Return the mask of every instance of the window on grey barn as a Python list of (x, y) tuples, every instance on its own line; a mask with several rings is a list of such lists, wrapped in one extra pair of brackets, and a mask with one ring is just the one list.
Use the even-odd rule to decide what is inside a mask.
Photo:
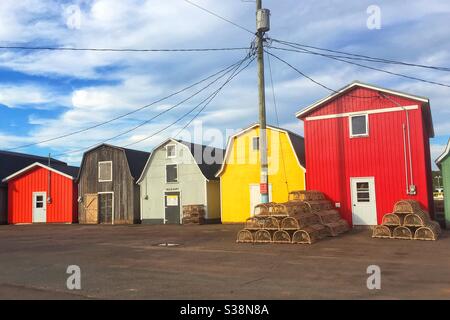
[(177, 182), (178, 180), (178, 169), (176, 164), (172, 164), (170, 165), (166, 165), (166, 182), (170, 183)]
[(167, 145), (166, 150), (167, 159), (168, 158), (174, 158), (176, 155), (176, 146), (174, 145)]
[(98, 163), (98, 178), (99, 182), (113, 181), (112, 180), (112, 161), (104, 161)]
[(254, 151), (260, 150), (259, 149), (259, 137), (253, 137), (252, 142), (252, 147)]
[(368, 134), (368, 119), (367, 115), (357, 115), (355, 116), (351, 116), (350, 119), (350, 131), (351, 129), (350, 135), (353, 136), (367, 136)]

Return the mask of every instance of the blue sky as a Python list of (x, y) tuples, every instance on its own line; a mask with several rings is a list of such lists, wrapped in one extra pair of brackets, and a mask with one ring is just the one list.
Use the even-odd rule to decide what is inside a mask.
[[(240, 59), (244, 52), (170, 53), (118, 53), (0, 50), (0, 148), (5, 149), (49, 138), (86, 127), (140, 107), (196, 81)], [(1, 0), (0, 5), (0, 45), (143, 48), (235, 47), (248, 46), (252, 39), (252, 35), (198, 9), (181, 0), (75, 0), (59, 1), (37, 0)], [(329, 1), (263, 0), (264, 5), (272, 11), (270, 37), (310, 45), (411, 62), (449, 67), (450, 2), (446, 1), (418, 0), (406, 4), (400, 0), (376, 1)], [(304, 72), (330, 87), (338, 89), (356, 79), (430, 98), (436, 136), (431, 142), (432, 159), (442, 152), (450, 134), (450, 89), (404, 79), (316, 57), (286, 52), (275, 52)], [(224, 134), (230, 130), (244, 127), (257, 120), (256, 68), (254, 64), (228, 85), (199, 118), (205, 130), (219, 130)], [(281, 126), (302, 134), (302, 125), (294, 116), (295, 112), (330, 93), (301, 77), (294, 71), (276, 61), (272, 61), (273, 73)], [(45, 155), (49, 153), (56, 154), (96, 144), (154, 115), (186, 97), (186, 93), (111, 124), (74, 136), (20, 150)], [(237, 0), (220, 1), (206, 0), (192, 0), (250, 29), (254, 29), (254, 3)], [(141, 128), (110, 142), (119, 146), (136, 141), (162, 128), (205, 97), (200, 96)], [(375, 64), (383, 69), (450, 84), (450, 73), (407, 67)], [(179, 125), (132, 147), (137, 149), (148, 150), (176, 132), (185, 124), (185, 119)], [(374, 4), (381, 8), (381, 29), (367, 29), (367, 7)], [(269, 89), (267, 96), (268, 122), (275, 124), (274, 110)], [(72, 12), (73, 5), (80, 8), (80, 24), (73, 28)], [(79, 162), (82, 153), (71, 153), (61, 158), (74, 164)]]

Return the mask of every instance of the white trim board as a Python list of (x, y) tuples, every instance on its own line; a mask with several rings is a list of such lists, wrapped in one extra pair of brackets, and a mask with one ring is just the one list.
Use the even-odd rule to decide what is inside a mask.
[(307, 121), (330, 119), (345, 117), (358, 115), (369, 114), (376, 114), (394, 112), (409, 110), (415, 110), (419, 108), (419, 106), (417, 105), (410, 105), (412, 106), (398, 107), (387, 108), (379, 109), (374, 109), (362, 111), (351, 112), (335, 114), (317, 116), (307, 117), (304, 119)]
[(55, 169), (42, 164), (38, 162), (36, 162), (18, 171), (3, 179), (2, 182), (7, 182), (12, 179), (37, 166), (44, 168), (50, 171), (54, 172), (72, 180), (74, 180), (74, 177), (71, 176)]
[[(113, 162), (112, 160), (109, 160), (105, 161), (99, 161), (97, 162), (98, 170), (98, 177), (97, 182), (112, 182), (113, 180)], [(100, 164), (110, 164), (111, 168), (111, 172), (110, 177), (112, 177), (108, 180), (101, 180), (100, 177)]]
[(420, 101), (425, 103), (429, 103), (429, 99), (427, 98), (409, 94), (402, 92), (383, 88), (376, 86), (363, 83), (359, 82), (360, 81), (355, 81), (333, 94), (322, 99), (321, 99), (305, 108), (296, 113), (295, 116), (298, 118), (303, 115), (308, 113), (314, 109), (353, 88), (354, 87), (360, 87), (382, 92), (415, 100)]
[(442, 160), (449, 154), (450, 154), (450, 137), (449, 139), (445, 150), (435, 161), (435, 162), (438, 166)]
[[(368, 137), (369, 135), (369, 117), (367, 113), (363, 113), (363, 114), (352, 115), (348, 117), (349, 125), (349, 134), (350, 138)], [(365, 117), (365, 133), (359, 134), (354, 134), (353, 131), (353, 126), (352, 121), (353, 117), (363, 117), (361, 116)]]

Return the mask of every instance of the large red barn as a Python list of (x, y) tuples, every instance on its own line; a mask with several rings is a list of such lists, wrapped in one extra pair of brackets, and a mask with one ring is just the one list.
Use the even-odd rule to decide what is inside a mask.
[(77, 222), (77, 211), (78, 206), (77, 201), (78, 196), (77, 187), (75, 180), (78, 172), (78, 168), (65, 165), (55, 164), (50, 167), (37, 162), (8, 176), (2, 181), (8, 183), (8, 224), (31, 223), (72, 223)]
[(427, 210), (433, 213), (432, 183), (429, 138), (434, 136), (429, 100), (426, 98), (361, 83), (354, 82), (335, 93), (298, 112), (296, 116), (304, 122), (305, 147), (307, 171), (307, 190), (321, 190), (340, 210), (343, 217), (352, 225), (369, 225), (380, 224), (384, 215), (391, 212), (396, 201), (403, 199), (416, 199)]

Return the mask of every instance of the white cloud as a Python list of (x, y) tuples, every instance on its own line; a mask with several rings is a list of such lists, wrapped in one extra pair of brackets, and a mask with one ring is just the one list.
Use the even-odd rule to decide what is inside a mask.
[(49, 88), (42, 87), (37, 85), (25, 84), (6, 84), (4, 85), (0, 84), (0, 103), (8, 107), (12, 108), (25, 107), (31, 105), (35, 108), (49, 109), (68, 104), (65, 98), (52, 92)]

